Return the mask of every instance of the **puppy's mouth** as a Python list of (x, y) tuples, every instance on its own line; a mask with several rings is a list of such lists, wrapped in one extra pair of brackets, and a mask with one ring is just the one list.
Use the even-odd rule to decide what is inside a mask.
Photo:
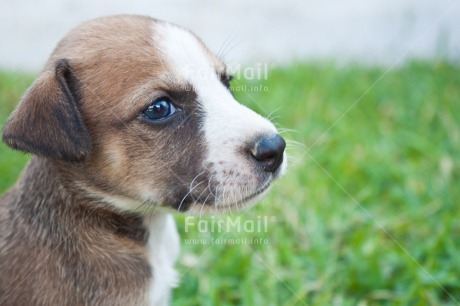
[[(243, 198), (239, 201), (238, 202), (242, 204), (249, 202), (252, 200), (253, 200), (262, 194), (269, 189), (273, 180), (271, 179), (270, 179), (253, 193)], [(239, 204), (237, 203), (233, 203), (231, 204), (225, 206), (231, 206)]]
[(224, 212), (228, 210), (241, 210), (246, 208), (257, 202), (270, 188), (275, 178), (270, 178), (265, 182), (258, 188), (254, 192), (239, 199), (234, 199), (233, 201), (223, 202), (216, 206), (214, 208), (220, 211)]

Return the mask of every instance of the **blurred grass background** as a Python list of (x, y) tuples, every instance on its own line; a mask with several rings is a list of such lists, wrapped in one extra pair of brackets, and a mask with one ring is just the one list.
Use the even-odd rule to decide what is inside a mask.
[[(232, 214), (232, 218), (239, 216), (246, 220), (254, 220), (259, 216), (275, 217), (276, 221), (270, 222), (267, 234), (242, 232), (212, 233), (206, 237), (226, 238), (267, 239), (268, 244), (252, 245), (210, 244), (187, 244), (185, 239), (203, 237), (195, 227), (185, 234), (185, 216), (176, 216), (182, 242), (182, 257), (178, 264), (182, 284), (173, 292), (173, 305), (458, 305), (460, 301), (460, 206), (458, 202), (460, 195), (460, 67), (446, 62), (426, 61), (408, 63), (390, 71), (383, 68), (354, 65), (341, 66), (328, 63), (298, 63), (270, 71), (268, 80), (253, 82), (237, 80), (232, 86), (265, 86), (268, 91), (237, 91), (237, 98), (263, 115), (272, 117), (289, 141), (290, 169), (262, 202), (248, 211)], [(0, 76), (0, 124), (4, 123), (22, 93), (33, 80), (33, 76), (2, 72)], [(12, 185), (28, 159), (27, 155), (12, 151), (1, 144), (0, 149), (0, 193)]]

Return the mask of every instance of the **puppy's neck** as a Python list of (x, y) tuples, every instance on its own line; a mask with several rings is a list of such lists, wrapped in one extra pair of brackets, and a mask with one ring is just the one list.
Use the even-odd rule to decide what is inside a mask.
[(56, 233), (56, 237), (62, 237), (64, 233), (72, 234), (93, 229), (98, 231), (102, 230), (120, 238), (125, 238), (145, 245), (148, 234), (142, 216), (133, 213), (129, 214), (115, 211), (108, 205), (83, 193), (72, 185), (72, 174), (64, 165), (34, 156), (29, 163), (15, 186), (10, 191), (14, 199), (11, 203), (10, 209), (16, 212), (18, 217), (22, 219), (39, 233), (46, 236), (45, 239), (53, 239), (52, 235)]
[[(153, 266), (149, 261), (149, 253), (162, 254), (165, 243), (171, 240), (163, 231), (152, 234), (156, 240), (148, 241), (149, 230), (142, 216), (117, 212), (87, 197), (69, 184), (68, 172), (54, 162), (36, 157), (33, 157), (16, 185), (6, 193), (3, 199), (7, 205), (1, 207), (9, 218), (1, 220), (14, 228), (14, 238), (17, 243), (10, 256), (0, 263), (2, 276), (12, 280), (12, 284), (21, 282), (21, 286), (11, 286), (15, 291), (10, 294), (9, 299), (26, 297), (13, 305), (31, 304), (33, 300), (27, 300), (30, 296), (40, 297), (32, 303), (47, 305), (69, 305), (74, 304), (101, 305), (102, 301), (108, 305), (143, 305), (150, 297), (149, 288), (154, 270)], [(53, 290), (47, 292), (44, 288), (61, 288), (58, 294)], [(35, 295), (31, 295), (30, 288), (38, 288)], [(28, 267), (34, 267), (34, 273), (29, 273)], [(160, 217), (157, 224), (165, 226)], [(106, 287), (100, 284), (119, 284)], [(158, 258), (154, 257), (152, 262), (157, 262)], [(0, 294), (0, 305), (3, 298)], [(63, 282), (70, 285), (62, 286)], [(171, 280), (167, 277), (168, 285)], [(49, 274), (48, 278), (42, 277)]]

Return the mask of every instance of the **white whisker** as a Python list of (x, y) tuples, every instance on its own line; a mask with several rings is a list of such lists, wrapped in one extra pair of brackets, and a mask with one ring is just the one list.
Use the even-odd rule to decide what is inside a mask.
[(180, 211), (180, 209), (187, 196), (197, 187), (203, 183), (205, 181), (203, 181), (201, 182), (193, 187), (193, 188), (189, 190), (189, 191), (183, 198), (180, 203), (180, 205), (179, 205), (177, 210)]

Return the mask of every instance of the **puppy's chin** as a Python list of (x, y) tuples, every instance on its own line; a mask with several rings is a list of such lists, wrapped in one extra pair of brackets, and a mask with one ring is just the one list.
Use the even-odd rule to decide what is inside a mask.
[[(287, 163), (284, 161), (280, 168), (274, 173), (269, 174), (264, 177), (258, 177), (261, 181), (255, 186), (251, 188), (248, 183), (241, 182), (237, 183), (235, 188), (225, 190), (225, 188), (208, 188), (216, 191), (216, 192), (204, 194), (206, 190), (198, 194), (194, 197), (196, 200), (188, 204), (186, 209), (179, 210), (188, 214), (196, 215), (211, 214), (211, 215), (236, 212), (249, 208), (261, 200), (269, 191), (274, 181), (286, 173)], [(215, 182), (216, 186), (226, 185), (225, 180), (220, 182)]]
[(272, 186), (270, 181), (266, 186), (264, 186), (255, 192), (239, 200), (226, 202), (208, 203), (195, 203), (190, 206), (186, 213), (194, 215), (204, 215), (202, 214), (211, 215), (228, 213), (237, 212), (246, 209), (252, 206), (262, 199), (268, 192)]

